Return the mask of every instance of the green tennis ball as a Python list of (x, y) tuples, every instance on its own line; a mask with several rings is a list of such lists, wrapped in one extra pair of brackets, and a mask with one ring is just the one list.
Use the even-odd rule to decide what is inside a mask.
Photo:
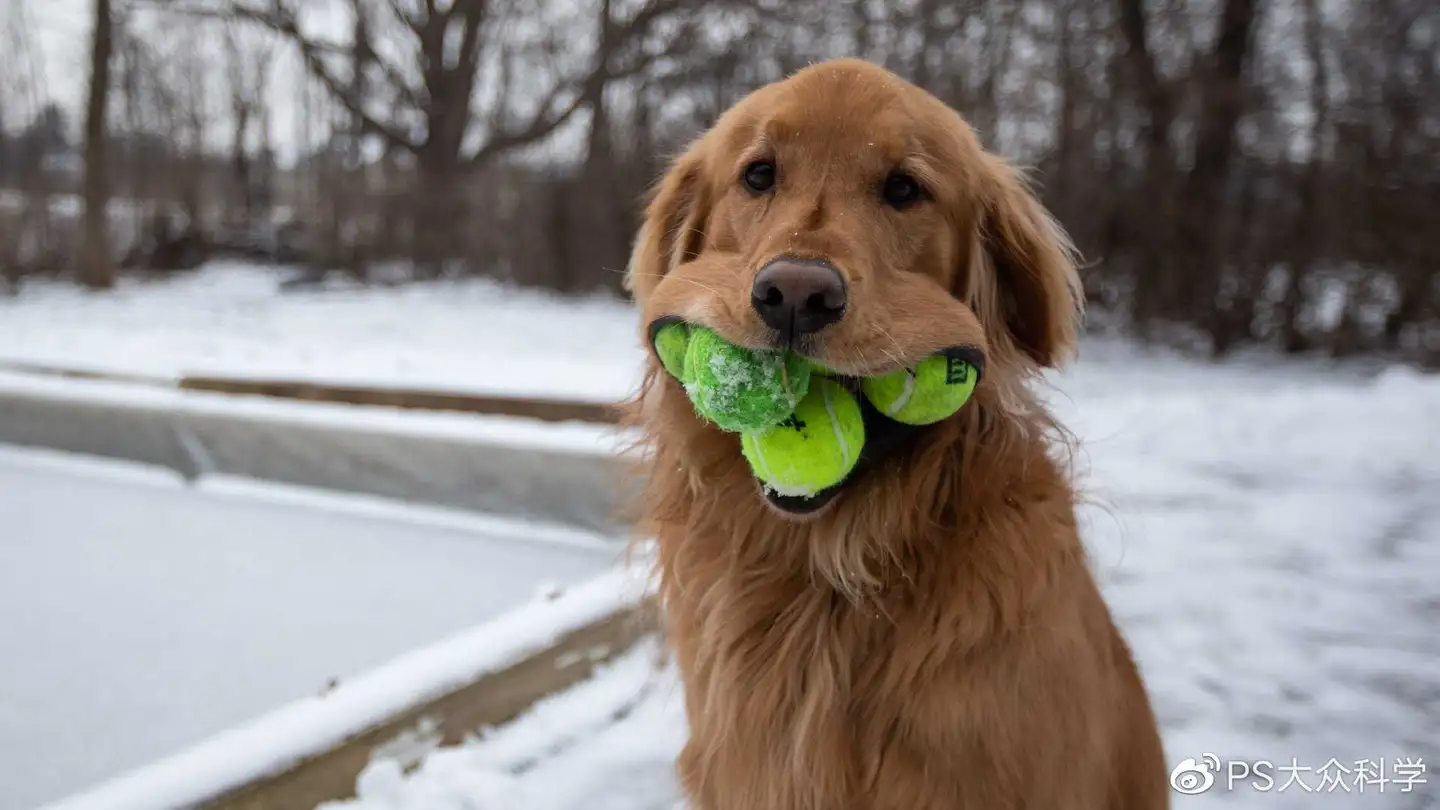
[(828, 376), (835, 376), (838, 372), (834, 369), (820, 361), (806, 358), (806, 361), (810, 367), (813, 374)]
[(684, 382), (683, 371), (685, 356), (689, 340), (689, 328), (686, 323), (674, 322), (660, 328), (654, 338), (655, 350), (665, 370), (677, 379)]
[(807, 393), (810, 380), (810, 368), (803, 358), (792, 353), (754, 351), (731, 344), (707, 328), (690, 329), (690, 337), (684, 358), (682, 379), (692, 403), (700, 415), (725, 430), (735, 432), (774, 426), (785, 420)]
[(810, 496), (843, 481), (855, 467), (865, 441), (863, 417), (859, 404), (852, 394), (833, 380), (817, 376), (811, 382), (809, 391), (788, 420), (774, 427), (742, 432), (742, 452), (755, 475), (772, 491), (788, 496)]
[(908, 425), (928, 425), (942, 420), (957, 412), (971, 396), (979, 379), (978, 369), (961, 358), (938, 354), (924, 359), (913, 369), (902, 369), (880, 376), (861, 380), (862, 391), (877, 409), (892, 419)]

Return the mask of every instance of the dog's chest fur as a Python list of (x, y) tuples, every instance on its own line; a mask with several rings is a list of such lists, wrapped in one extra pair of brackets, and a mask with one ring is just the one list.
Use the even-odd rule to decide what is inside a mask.
[[(1103, 792), (1104, 769), (1082, 769), (1072, 752), (1095, 747), (1109, 709), (1075, 703), (1071, 683), (1095, 677), (1096, 660), (1069, 610), (1033, 615), (1043, 635), (1055, 628), (1076, 641), (1054, 644), (997, 637), (993, 593), (967, 577), (964, 561), (930, 554), (926, 565), (878, 594), (858, 599), (811, 573), (807, 556), (769, 536), (767, 553), (736, 551), (734, 546), (662, 536), (662, 586), (672, 641), (684, 679), (691, 736), (677, 766), (695, 810), (976, 810), (1010, 806), (1019, 794), (1053, 807), (1071, 806), (1062, 796), (1093, 797)], [(1064, 777), (1031, 788), (1040, 772)]]
[[(802, 596), (760, 595), (771, 587), (749, 589), (741, 582), (716, 587), (739, 587), (761, 597), (706, 604), (707, 599), (677, 611), (676, 619), (692, 622), (696, 635), (681, 653), (690, 675), (687, 697), (696, 710), (691, 712), (693, 741), (682, 763), (687, 778), (714, 801), (714, 808), (779, 806), (820, 808), (833, 806), (834, 797), (854, 795), (861, 716), (854, 701), (865, 658), (887, 654), (880, 621), (848, 604), (836, 593)], [(738, 713), (727, 707), (745, 707)]]
[[(918, 739), (928, 732), (920, 715), (928, 711), (928, 686), (942, 682), (952, 662), (943, 654), (903, 661), (901, 651), (923, 649), (905, 628), (917, 626), (913, 613), (904, 623), (894, 622), (893, 610), (915, 610), (903, 599), (853, 598), (827, 583), (797, 572), (777, 579), (773, 560), (763, 565), (691, 571), (719, 576), (702, 585), (698, 580), (666, 590), (672, 621), (677, 623), (677, 651), (686, 679), (693, 736), (679, 763), (683, 780), (702, 801), (696, 810), (773, 807), (849, 810), (857, 796), (873, 795), (894, 768), (926, 768), (914, 755), (931, 747)], [(890, 807), (882, 797), (864, 807)]]

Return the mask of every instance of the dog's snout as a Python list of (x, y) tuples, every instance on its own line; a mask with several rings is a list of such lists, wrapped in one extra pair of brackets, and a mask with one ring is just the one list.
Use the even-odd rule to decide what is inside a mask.
[(847, 287), (843, 277), (828, 261), (781, 258), (770, 262), (756, 276), (752, 284), (752, 306), (765, 324), (789, 338), (810, 334), (840, 320), (847, 307)]

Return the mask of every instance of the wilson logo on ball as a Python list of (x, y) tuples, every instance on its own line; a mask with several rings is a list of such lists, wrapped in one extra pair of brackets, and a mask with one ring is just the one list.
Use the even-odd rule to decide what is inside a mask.
[(969, 383), (971, 365), (960, 358), (952, 356), (947, 356), (945, 383), (949, 385), (957, 385)]

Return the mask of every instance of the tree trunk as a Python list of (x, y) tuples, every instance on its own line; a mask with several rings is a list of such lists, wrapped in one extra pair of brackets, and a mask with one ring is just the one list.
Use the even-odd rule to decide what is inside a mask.
[(1078, 154), (1078, 110), (1080, 90), (1080, 78), (1072, 38), (1072, 28), (1075, 23), (1073, 8), (1068, 5), (1061, 10), (1058, 20), (1058, 40), (1057, 45), (1059, 68), (1058, 88), (1060, 96), (1056, 133), (1054, 176), (1058, 206), (1061, 211), (1069, 213), (1074, 190), (1071, 185)]
[(1145, 118), (1140, 135), (1146, 152), (1140, 191), (1135, 205), (1125, 207), (1118, 223), (1136, 250), (1130, 320), (1145, 336), (1157, 320), (1166, 316), (1165, 303), (1173, 270), (1169, 265), (1167, 248), (1174, 223), (1172, 196), (1176, 166), (1171, 144), (1171, 132), (1175, 115), (1175, 94), (1161, 77), (1149, 43), (1149, 21), (1143, 0), (1116, 0), (1120, 27), (1126, 46), (1124, 59), (1140, 96)]
[(1170, 312), (1180, 317), (1198, 307), (1202, 311), (1211, 311), (1225, 271), (1226, 252), (1222, 225), (1226, 191), (1236, 150), (1237, 127), (1244, 110), (1246, 69), (1252, 53), (1261, 0), (1225, 0), (1210, 68), (1204, 73), (1193, 163), (1185, 185), (1174, 249), (1182, 272), (1176, 279), (1178, 296), (1169, 302)]
[(108, 236), (108, 205), (110, 193), (107, 160), (106, 116), (110, 84), (110, 66), (113, 47), (113, 27), (111, 0), (94, 0), (94, 24), (85, 128), (84, 231), (84, 247), (79, 266), (79, 280), (88, 287), (98, 289), (111, 288), (114, 283), (114, 268)]
[(231, 163), (232, 182), (236, 209), (231, 212), (231, 224), (248, 230), (254, 226), (251, 167), (246, 142), (249, 129), (249, 107), (237, 101), (233, 114), (235, 119), (234, 124)]
[(1428, 304), (1433, 280), (1432, 272), (1429, 268), (1414, 266), (1402, 268), (1398, 273), (1399, 301), (1396, 307), (1385, 318), (1381, 338), (1383, 348), (1389, 351), (1399, 351), (1401, 347), (1401, 338), (1406, 327), (1416, 324), (1421, 321)]
[(1281, 347), (1286, 354), (1298, 354), (1308, 350), (1309, 346), (1300, 324), (1300, 314), (1305, 298), (1305, 284), (1318, 256), (1322, 255), (1322, 242), (1326, 235), (1320, 190), (1320, 176), (1323, 170), (1323, 141), (1329, 119), (1328, 74), (1323, 48), (1324, 25), (1318, 0), (1304, 0), (1305, 20), (1304, 27), (1306, 46), (1312, 65), (1311, 104), (1314, 117), (1310, 133), (1311, 151), (1300, 181), (1295, 246), (1290, 265), (1280, 311)]
[(617, 201), (613, 197), (617, 189), (616, 152), (613, 140), (611, 111), (606, 99), (609, 86), (609, 64), (614, 57), (615, 35), (613, 0), (602, 0), (600, 11), (600, 34), (597, 48), (594, 79), (587, 83), (585, 102), (591, 113), (586, 156), (574, 200), (561, 199), (560, 204), (578, 207), (576, 229), (566, 238), (571, 241), (580, 240), (587, 247), (568, 251), (566, 265), (557, 269), (560, 274), (557, 286), (562, 292), (576, 292), (583, 286), (600, 286), (592, 282), (612, 273), (618, 277), (625, 264), (627, 247), (624, 230), (629, 223), (617, 215)]
[(436, 281), (445, 274), (446, 264), (457, 257), (457, 238), (464, 221), (463, 212), (457, 209), (459, 177), (458, 170), (453, 161), (432, 149), (420, 153), (413, 211), (412, 246), (412, 260), (414, 264), (414, 279), (421, 281)]
[(1235, 235), (1230, 238), (1229, 268), (1217, 268), (1218, 278), (1229, 283), (1233, 293), (1223, 298), (1218, 291), (1209, 301), (1206, 326), (1212, 337), (1211, 356), (1218, 359), (1228, 354), (1237, 346), (1251, 339), (1256, 316), (1257, 293), (1263, 287), (1264, 263), (1263, 253), (1241, 235), (1254, 223), (1258, 214), (1258, 194), (1257, 183), (1253, 175), (1246, 177), (1241, 192), (1234, 224)]

